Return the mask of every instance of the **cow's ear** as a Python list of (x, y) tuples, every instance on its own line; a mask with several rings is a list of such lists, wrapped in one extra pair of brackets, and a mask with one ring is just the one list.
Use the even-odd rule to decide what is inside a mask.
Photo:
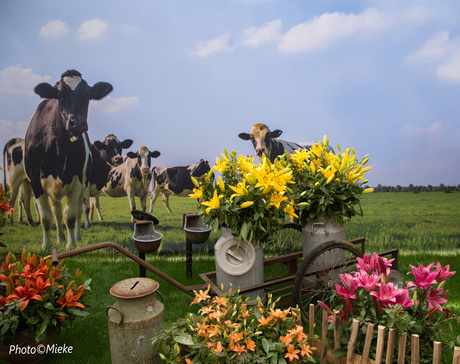
[(108, 94), (113, 90), (113, 88), (111, 84), (106, 82), (98, 82), (92, 86), (91, 89), (91, 99), (95, 100), (99, 100), (106, 96)]
[(124, 149), (130, 148), (133, 143), (133, 140), (129, 139), (126, 139), (120, 143), (121, 148)]
[(127, 155), (128, 157), (132, 159), (137, 158), (137, 153), (132, 152), (128, 152)]
[(58, 89), (52, 86), (48, 83), (40, 83), (34, 88), (34, 92), (38, 95), (43, 98), (50, 99), (57, 99), (58, 97)]
[(271, 138), (278, 138), (282, 133), (282, 131), (278, 129), (275, 130), (271, 132), (270, 133)]
[(158, 151), (152, 151), (154, 152), (149, 152), (149, 156), (152, 158), (156, 158), (160, 156), (162, 154)]
[(99, 150), (104, 150), (106, 149), (106, 145), (102, 142), (97, 140), (93, 142), (94, 146)]
[(247, 133), (241, 133), (238, 135), (241, 139), (246, 140), (250, 140), (250, 135)]

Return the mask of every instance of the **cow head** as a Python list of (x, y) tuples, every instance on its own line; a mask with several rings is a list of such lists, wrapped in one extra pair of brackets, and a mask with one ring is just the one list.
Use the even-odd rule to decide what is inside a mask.
[(52, 99), (56, 99), (58, 103), (58, 116), (64, 124), (66, 130), (70, 133), (72, 137), (77, 137), (88, 130), (87, 119), (88, 108), (90, 100), (97, 100), (101, 99), (111, 92), (113, 88), (111, 84), (104, 82), (99, 82), (91, 87), (82, 78), (80, 72), (73, 70), (69, 70), (62, 74), (61, 79), (54, 87), (47, 83), (41, 83), (35, 87), (34, 91), (42, 98)]
[(120, 142), (118, 138), (115, 135), (111, 134), (105, 138), (104, 142), (99, 141), (95, 141), (94, 144), (99, 151), (101, 157), (104, 161), (110, 165), (115, 166), (120, 165), (123, 161), (122, 150), (131, 147), (133, 140), (129, 139), (125, 139), (124, 141)]
[(133, 159), (137, 158), (138, 160), (138, 165), (143, 175), (146, 175), (150, 173), (151, 159), (152, 158), (156, 158), (160, 156), (162, 154), (158, 151), (156, 151), (150, 152), (148, 148), (144, 146), (141, 146), (138, 151), (137, 153), (132, 152), (128, 152), (127, 155), (128, 157)]
[(251, 140), (253, 144), (255, 151), (256, 155), (260, 157), (264, 154), (269, 157), (270, 151), (270, 140), (273, 138), (278, 138), (282, 133), (282, 131), (277, 129), (278, 130), (270, 131), (269, 129), (264, 123), (258, 123), (254, 124), (250, 133), (240, 133), (239, 137), (244, 140)]
[(191, 176), (196, 178), (200, 177), (204, 174), (208, 173), (210, 171), (210, 167), (208, 161), (204, 161), (202, 158), (198, 163), (192, 166), (191, 172)]

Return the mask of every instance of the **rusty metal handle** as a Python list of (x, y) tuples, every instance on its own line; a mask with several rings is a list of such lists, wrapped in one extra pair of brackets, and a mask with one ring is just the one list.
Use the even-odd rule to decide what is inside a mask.
[(157, 293), (159, 296), (161, 303), (164, 303), (164, 297), (161, 293), (161, 292), (157, 290), (153, 293)]
[(122, 311), (115, 307), (111, 306), (109, 306), (108, 308), (107, 306), (106, 313), (107, 319), (109, 320), (108, 310), (113, 309), (119, 312), (121, 318), (118, 324), (118, 327), (122, 326), (124, 321), (124, 317)]

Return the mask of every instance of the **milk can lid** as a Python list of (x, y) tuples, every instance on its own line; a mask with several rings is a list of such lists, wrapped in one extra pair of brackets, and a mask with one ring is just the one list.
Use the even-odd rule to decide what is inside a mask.
[(149, 278), (130, 278), (119, 282), (114, 285), (109, 291), (111, 295), (117, 298), (126, 299), (132, 299), (144, 297), (153, 293), (158, 289), (159, 283)]

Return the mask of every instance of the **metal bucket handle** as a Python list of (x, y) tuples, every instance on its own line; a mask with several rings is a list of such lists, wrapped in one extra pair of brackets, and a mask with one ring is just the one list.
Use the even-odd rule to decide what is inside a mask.
[(122, 326), (124, 321), (124, 316), (122, 312), (122, 311), (117, 308), (113, 306), (109, 306), (108, 308), (107, 306), (106, 313), (107, 319), (109, 319), (108, 313), (110, 309), (113, 309), (119, 312), (121, 318), (118, 324), (118, 327)]
[(164, 297), (161, 293), (161, 292), (157, 290), (153, 293), (157, 293), (159, 296), (161, 303), (164, 303)]

